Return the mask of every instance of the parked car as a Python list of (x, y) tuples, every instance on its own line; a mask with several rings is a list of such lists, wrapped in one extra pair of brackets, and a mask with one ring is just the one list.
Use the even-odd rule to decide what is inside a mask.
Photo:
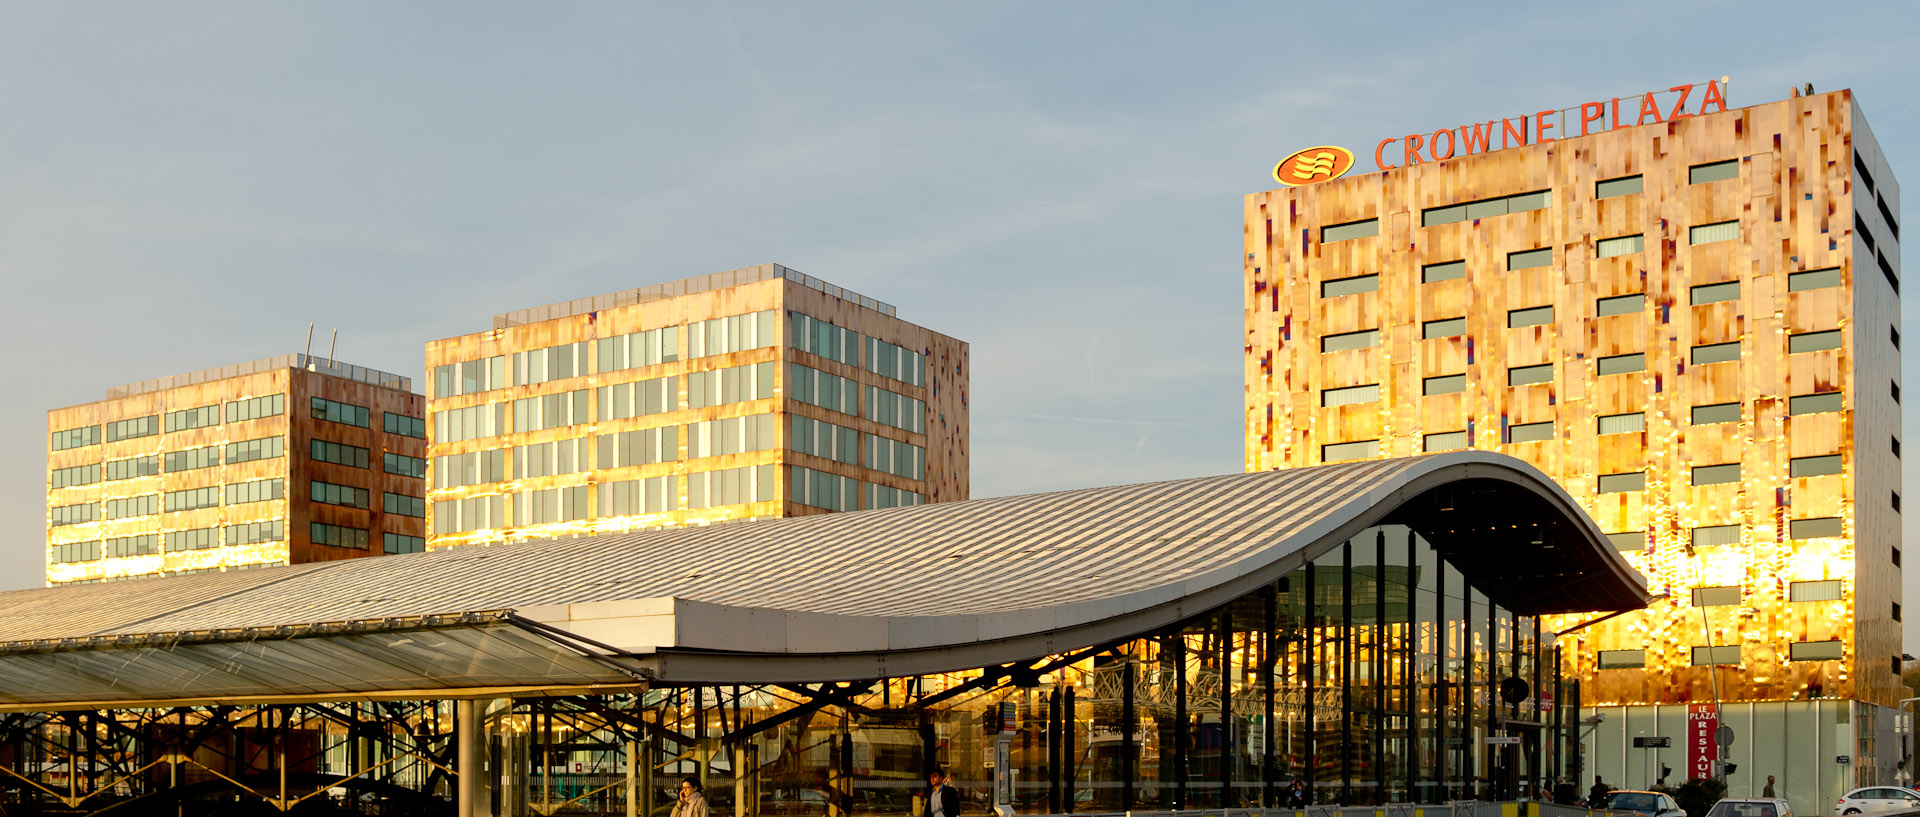
[(1705, 817), (1794, 817), (1794, 813), (1786, 800), (1775, 798), (1728, 798), (1717, 801)]
[(1847, 815), (1879, 811), (1920, 809), (1920, 792), (1897, 786), (1869, 786), (1855, 789), (1846, 793), (1836, 803), (1834, 810), (1836, 814)]
[(1625, 790), (1618, 790), (1608, 793), (1601, 807), (1611, 810), (1636, 812), (1654, 817), (1686, 817), (1686, 813), (1670, 795), (1658, 792)]

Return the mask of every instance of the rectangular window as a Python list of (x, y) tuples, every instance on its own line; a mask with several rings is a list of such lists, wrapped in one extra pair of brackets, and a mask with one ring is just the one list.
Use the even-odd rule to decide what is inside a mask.
[(1466, 271), (1464, 260), (1454, 261), (1422, 266), (1422, 283), (1431, 283), (1464, 278)]
[(216, 403), (212, 405), (170, 412), (165, 415), (164, 426), (166, 431), (170, 432), (214, 426), (220, 423), (220, 405)]
[(697, 358), (777, 345), (780, 341), (778, 322), (779, 313), (774, 309), (759, 312), (729, 316), (694, 322), (688, 325), (688, 358)]
[(795, 312), (789, 312), (793, 347), (818, 356), (852, 365), (859, 365), (858, 358), (861, 346), (860, 336), (857, 332)]
[(1805, 539), (1840, 537), (1844, 535), (1843, 521), (1841, 517), (1814, 518), (1791, 520), (1789, 524), (1789, 537), (1796, 540)]
[(367, 469), (369, 461), (368, 449), (317, 439), (310, 439), (310, 457), (315, 461)]
[(97, 463), (51, 470), (49, 476), (49, 488), (54, 489), (99, 483), (101, 476), (102, 466)]
[(1632, 294), (1599, 299), (1596, 303), (1596, 312), (1599, 317), (1628, 314), (1632, 314), (1644, 311), (1645, 307), (1645, 295), (1641, 293)]
[(1423, 450), (1427, 452), (1436, 452), (1465, 449), (1469, 446), (1466, 431), (1449, 432), (1428, 434), (1424, 437)]
[[(688, 500), (687, 507), (692, 509), (753, 503), (777, 499), (775, 481), (776, 465), (761, 465), (688, 474), (686, 478)], [(857, 489), (853, 488), (855, 481), (841, 476), (845, 483), (845, 500), (848, 507), (832, 508), (838, 510), (851, 510), (858, 500)]]
[(608, 372), (661, 364), (679, 360), (679, 327), (671, 326), (600, 339), (598, 345), (597, 372)]
[(924, 505), (926, 499), (920, 494), (905, 490), (875, 484), (866, 483), (866, 509), (877, 509)]
[(153, 555), (160, 552), (160, 540), (158, 534), (144, 534), (134, 536), (114, 538), (105, 541), (106, 557), (115, 558), (130, 556)]
[(435, 399), (481, 392), (510, 386), (507, 376), (507, 360), (505, 356), (494, 357), (450, 363), (435, 367), (430, 374)]
[(513, 385), (529, 385), (570, 378), (587, 374), (588, 358), (587, 341), (572, 343), (513, 353), (511, 358)]
[(423, 538), (387, 532), (382, 534), (384, 539), (384, 553), (391, 554), (421, 553), (425, 551), (425, 542)]
[(383, 510), (387, 513), (417, 518), (424, 518), (426, 514), (425, 505), (425, 500), (421, 497), (385, 492), (383, 496)]
[(1695, 306), (1713, 303), (1738, 300), (1740, 296), (1740, 281), (1735, 281), (1695, 286), (1690, 289), (1690, 303)]
[(1647, 539), (1645, 530), (1611, 533), (1605, 534), (1616, 551), (1626, 552), (1642, 550), (1647, 547)]
[(1554, 422), (1549, 422), (1514, 424), (1508, 427), (1507, 443), (1517, 443), (1552, 440), (1554, 433)]
[(1740, 481), (1741, 475), (1741, 468), (1739, 463), (1696, 466), (1692, 468), (1692, 485), (1703, 485), (1735, 483)]
[(226, 487), (226, 504), (233, 505), (284, 499), (284, 479), (275, 478), (241, 483), (231, 484)]
[(1599, 416), (1597, 424), (1597, 434), (1602, 435), (1645, 432), (1646, 428), (1645, 415), (1639, 412)]
[(1423, 379), (1423, 394), (1429, 396), (1465, 392), (1465, 374), (1432, 377)]
[(207, 487), (168, 492), (164, 496), (164, 509), (170, 512), (192, 510), (214, 507), (220, 505), (220, 489), (217, 485)]
[(916, 433), (925, 433), (927, 413), (924, 401), (898, 394), (876, 386), (865, 386), (865, 399), (860, 416), (889, 426)]
[(160, 507), (160, 494), (155, 494), (145, 495), (107, 500), (104, 504), (103, 518), (108, 519), (130, 518), (158, 514)]
[[(925, 476), (925, 447), (869, 434), (864, 436), (865, 467), (875, 470), (914, 480), (923, 480)], [(803, 418), (794, 417), (796, 424)]]
[(1738, 178), (1740, 160), (1734, 159), (1691, 166), (1689, 170), (1689, 184), (1698, 184)]
[(1736, 545), (1740, 542), (1741, 530), (1739, 525), (1715, 525), (1694, 527), (1691, 532), (1691, 543), (1693, 547), (1714, 547)]
[(175, 552), (210, 549), (220, 546), (219, 528), (205, 528), (165, 532), (163, 540), (165, 552)]
[(778, 445), (778, 431), (775, 414), (758, 414), (693, 423), (687, 425), (687, 455), (689, 459), (728, 455), (774, 448)]
[(313, 501), (323, 503), (355, 508), (366, 509), (371, 505), (368, 489), (313, 480), (310, 484), (310, 496)]
[(790, 498), (797, 503), (832, 510), (855, 510), (859, 499), (858, 480), (796, 466), (789, 466), (788, 481)]
[(1738, 665), (1741, 661), (1741, 647), (1737, 645), (1728, 646), (1692, 647), (1692, 665), (1696, 666), (1717, 665)]
[(284, 411), (285, 394), (274, 394), (264, 396), (229, 402), (226, 411), (227, 423), (235, 423), (265, 417), (282, 415)]
[(678, 376), (667, 377), (605, 386), (594, 389), (599, 408), (599, 421), (645, 416), (679, 410), (680, 404)]
[(1322, 407), (1329, 407), (1378, 402), (1381, 396), (1379, 384), (1364, 385), (1322, 390)]
[(1893, 346), (1897, 351), (1900, 347), (1900, 334), (1897, 327), (1890, 327), (1890, 340)]
[(1549, 305), (1540, 307), (1528, 308), (1509, 311), (1508, 328), (1518, 328), (1537, 325), (1549, 324), (1553, 323), (1553, 307)]
[(1597, 652), (1597, 669), (1614, 669), (1641, 668), (1645, 667), (1644, 649), (1623, 649), (1621, 650), (1602, 650)]
[(95, 425), (51, 432), (50, 448), (55, 451), (68, 450), (74, 448), (96, 445), (101, 442), (101, 426)]
[(1791, 458), (1790, 462), (1790, 478), (1798, 478), (1840, 474), (1842, 469), (1842, 457), (1838, 455)]
[(1635, 194), (1643, 192), (1643, 178), (1640, 174), (1631, 176), (1621, 177), (1597, 182), (1595, 194), (1596, 199), (1602, 199), (1624, 195)]
[(156, 475), (160, 473), (160, 462), (157, 454), (140, 457), (109, 461), (104, 464), (104, 478), (107, 482)]
[(585, 389), (518, 399), (512, 401), (512, 428), (515, 433), (557, 428), (589, 423), (590, 390)]
[(431, 519), (432, 533), (456, 533), (500, 527), (506, 525), (505, 496), (496, 494), (435, 502)]
[(1378, 456), (1379, 450), (1378, 440), (1364, 440), (1329, 444), (1322, 446), (1322, 462), (1333, 462), (1374, 458)]
[[(524, 446), (517, 446), (512, 449), (513, 479), (536, 478), (592, 470), (588, 459), (592, 440), (583, 436)], [(664, 427), (667, 440), (672, 442), (678, 426)], [(620, 435), (606, 435), (601, 439), (615, 439)], [(636, 435), (643, 432), (627, 432)]]
[(1789, 602), (1834, 601), (1841, 599), (1843, 591), (1842, 582), (1838, 579), (1833, 580), (1803, 581), (1789, 582)]
[(1701, 365), (1713, 363), (1737, 361), (1740, 357), (1740, 341), (1695, 346), (1690, 349), (1690, 362), (1695, 365)]
[(1379, 287), (1379, 278), (1377, 274), (1369, 274), (1360, 276), (1324, 281), (1321, 286), (1321, 297), (1327, 298), (1378, 291)]
[[(788, 448), (799, 453), (820, 457), (848, 464), (860, 464), (859, 450), (860, 434), (853, 429), (832, 423), (815, 420), (794, 414), (790, 416)], [(881, 438), (868, 434), (867, 454), (870, 462), (880, 455)]]
[[(775, 363), (767, 362), (689, 373), (686, 377), (688, 408), (697, 408), (770, 398), (774, 397)], [(587, 419), (583, 414), (579, 420), (586, 423)], [(852, 413), (850, 404), (845, 411)]]
[(680, 426), (664, 426), (595, 436), (598, 458), (596, 468), (608, 469), (675, 461), (680, 458)]
[(869, 336), (865, 339), (866, 347), (864, 368), (868, 371), (915, 386), (926, 386), (925, 368), (925, 354)]
[(1508, 370), (1509, 386), (1518, 386), (1551, 382), (1553, 378), (1553, 364), (1541, 364), (1532, 366), (1513, 367)]
[(239, 545), (281, 541), (285, 540), (284, 521), (279, 519), (270, 520), (231, 525), (226, 528), (225, 538), (227, 545)]
[(110, 442), (156, 435), (159, 431), (159, 415), (146, 416), (113, 422), (105, 424), (106, 441)]
[(1432, 339), (1456, 336), (1464, 334), (1466, 325), (1464, 317), (1429, 321), (1422, 324), (1423, 339)]
[(1643, 491), (1645, 487), (1645, 472), (1629, 472), (1625, 473), (1600, 475), (1597, 481), (1598, 493), (1611, 493)]
[(51, 545), (50, 561), (56, 563), (67, 563), (93, 561), (100, 559), (100, 541), (89, 541), (59, 544)]
[(1844, 649), (1843, 642), (1835, 640), (1833, 641), (1807, 642), (1794, 642), (1790, 644), (1789, 661), (1816, 661), (1839, 660), (1844, 659)]
[(1644, 234), (1638, 234), (1598, 240), (1595, 249), (1596, 258), (1605, 258), (1636, 254), (1642, 252), (1644, 248)]
[(222, 463), (220, 457), (222, 447), (218, 445), (166, 453), (162, 456), (165, 471), (169, 473), (218, 466)]
[(277, 458), (284, 454), (284, 437), (275, 436), (227, 444), (226, 449), (226, 458), (229, 465), (258, 460)]
[(1508, 253), (1508, 271), (1514, 271), (1551, 266), (1553, 257), (1552, 247)]
[(1831, 392), (1791, 396), (1789, 400), (1789, 415), (1799, 415), (1840, 411), (1843, 407), (1843, 392), (1835, 391)]
[(1742, 414), (1741, 403), (1734, 403), (1712, 404), (1692, 407), (1691, 416), (1691, 424), (1698, 425), (1737, 422), (1741, 420)]
[(1376, 218), (1325, 227), (1322, 229), (1321, 240), (1322, 244), (1378, 235), (1379, 231), (1378, 219)]
[(1788, 349), (1790, 354), (1837, 349), (1842, 348), (1842, 334), (1840, 330), (1803, 333), (1790, 335)]
[(92, 503), (86, 503), (62, 506), (49, 507), (49, 524), (54, 527), (92, 522), (100, 518), (100, 505)]
[(370, 428), (369, 411), (366, 407), (324, 399), (319, 397), (311, 397), (311, 417), (317, 419), (365, 428)]
[(387, 473), (416, 478), (425, 478), (427, 471), (427, 463), (425, 459), (389, 452), (385, 452), (383, 456), (383, 470)]
[(1741, 588), (1737, 586), (1718, 586), (1716, 587), (1701, 587), (1693, 588), (1691, 593), (1693, 607), (1735, 606), (1739, 604), (1741, 597)]
[(599, 483), (598, 518), (612, 518), (657, 513), (674, 510), (677, 502), (677, 478), (671, 475), (658, 477), (605, 483)]
[(1698, 245), (1735, 240), (1740, 237), (1739, 224), (1737, 220), (1721, 222), (1689, 227), (1689, 245)]
[(1597, 370), (1599, 375), (1610, 375), (1640, 372), (1645, 370), (1644, 354), (1638, 353), (1603, 357), (1597, 359)]
[(313, 521), (310, 525), (310, 542), (320, 545), (364, 550), (368, 548), (369, 534), (368, 530), (327, 524)]
[(1361, 349), (1374, 347), (1379, 345), (1379, 330), (1364, 330), (1362, 331), (1323, 336), (1322, 341), (1322, 352), (1326, 353)]
[(1788, 277), (1789, 292), (1795, 292), (1840, 286), (1842, 282), (1841, 269), (1837, 267), (1790, 273)]
[(1433, 226), (1547, 208), (1551, 203), (1551, 191), (1544, 190), (1426, 209), (1422, 210), (1422, 226)]
[(386, 432), (419, 439), (426, 439), (426, 424), (424, 419), (391, 412), (383, 412), (383, 425)]

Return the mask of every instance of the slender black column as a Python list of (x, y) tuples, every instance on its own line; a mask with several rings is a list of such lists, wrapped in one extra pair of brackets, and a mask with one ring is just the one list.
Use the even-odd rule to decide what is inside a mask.
[(1219, 701), (1220, 711), (1220, 744), (1218, 748), (1218, 763), (1219, 799), (1216, 805), (1223, 809), (1233, 807), (1231, 792), (1235, 777), (1233, 765), (1236, 757), (1234, 728), (1235, 720), (1231, 694), (1232, 686), (1233, 621), (1232, 606), (1220, 611), (1218, 619), (1218, 646), (1217, 657), (1221, 680)]
[(1316, 594), (1316, 569), (1314, 564), (1308, 563), (1304, 572), (1303, 582), (1304, 602), (1303, 607), (1305, 612), (1300, 649), (1300, 674), (1304, 691), (1302, 721), (1305, 737), (1304, 766), (1303, 771), (1308, 803), (1317, 801), (1316, 774), (1318, 739), (1317, 726), (1317, 683), (1316, 668), (1319, 646), (1319, 615)]
[(1073, 686), (1065, 686), (1062, 692), (1063, 700), (1061, 707), (1061, 771), (1060, 776), (1064, 792), (1061, 813), (1071, 814), (1075, 805), (1077, 776), (1076, 767), (1075, 691)]
[(1374, 613), (1371, 690), (1374, 716), (1370, 731), (1369, 760), (1375, 772), (1375, 804), (1384, 804), (1387, 800), (1388, 767), (1384, 761), (1388, 720), (1387, 694), (1388, 690), (1387, 655), (1390, 628), (1386, 619), (1386, 546), (1384, 529), (1376, 532), (1374, 570)]
[(1276, 806), (1273, 790), (1276, 776), (1274, 757), (1276, 735), (1275, 687), (1274, 683), (1276, 651), (1275, 646), (1277, 622), (1277, 592), (1275, 586), (1270, 585), (1263, 590), (1264, 614), (1260, 643), (1259, 662), (1262, 684), (1264, 720), (1262, 725), (1261, 788), (1260, 803), (1263, 808), (1271, 808)]
[(1184, 631), (1165, 637), (1164, 642), (1171, 653), (1176, 689), (1174, 759), (1175, 781), (1175, 810), (1187, 807), (1189, 776), (1189, 719), (1187, 702), (1190, 690), (1187, 678), (1187, 662)]
[(1351, 669), (1353, 661), (1352, 647), (1354, 634), (1352, 594), (1353, 545), (1350, 541), (1343, 545), (1342, 596), (1340, 630), (1343, 634), (1339, 641), (1339, 666), (1342, 707), (1340, 757), (1341, 779), (1341, 805), (1352, 805), (1352, 742), (1352, 714), (1353, 710)]
[(1135, 782), (1138, 776), (1138, 760), (1139, 754), (1136, 735), (1138, 728), (1136, 701), (1137, 665), (1132, 653), (1122, 655), (1122, 730), (1123, 734), (1120, 776), (1122, 783), (1122, 799), (1119, 810), (1124, 811), (1132, 810), (1135, 803)]
[(1438, 790), (1428, 802), (1443, 802), (1449, 799), (1447, 790), (1454, 777), (1452, 764), (1453, 754), (1448, 744), (1451, 712), (1449, 666), (1449, 623), (1446, 613), (1446, 566), (1436, 553), (1435, 578), (1435, 610), (1434, 627), (1435, 663), (1431, 704), (1435, 729), (1434, 745), (1436, 749)]
[(1061, 747), (1059, 739), (1060, 707), (1059, 686), (1047, 693), (1048, 713), (1046, 733), (1048, 764), (1048, 807), (1051, 813), (1062, 813), (1061, 802), (1061, 782), (1059, 774), (1061, 755)]

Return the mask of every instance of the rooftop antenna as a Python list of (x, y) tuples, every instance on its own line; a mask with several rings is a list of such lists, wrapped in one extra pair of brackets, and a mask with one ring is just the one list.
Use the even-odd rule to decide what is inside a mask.
[(311, 343), (314, 326), (314, 323), (310, 321), (305, 350), (302, 357), (302, 361), (310, 371), (312, 366), (310, 362), (311, 352)]
[(335, 360), (334, 355), (337, 344), (338, 331), (337, 327), (333, 330), (329, 350), (329, 368), (333, 368), (335, 364)]

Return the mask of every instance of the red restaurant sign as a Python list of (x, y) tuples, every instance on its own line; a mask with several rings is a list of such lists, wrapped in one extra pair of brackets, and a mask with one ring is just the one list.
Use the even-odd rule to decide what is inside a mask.
[(1530, 115), (1469, 124), (1425, 134), (1412, 134), (1380, 140), (1374, 152), (1375, 165), (1382, 170), (1492, 151), (1496, 136), (1502, 149), (1580, 136), (1620, 128), (1675, 120), (1705, 113), (1727, 111), (1725, 78), (1700, 85), (1688, 84), (1674, 86), (1666, 92), (1676, 94), (1670, 108), (1665, 108), (1650, 90), (1637, 100), (1617, 98), (1579, 104), (1577, 129), (1562, 110), (1542, 110)]
[(1719, 725), (1716, 706), (1712, 704), (1689, 704), (1687, 710), (1687, 779), (1710, 778), (1714, 777), (1714, 764), (1718, 757), (1717, 729)]

